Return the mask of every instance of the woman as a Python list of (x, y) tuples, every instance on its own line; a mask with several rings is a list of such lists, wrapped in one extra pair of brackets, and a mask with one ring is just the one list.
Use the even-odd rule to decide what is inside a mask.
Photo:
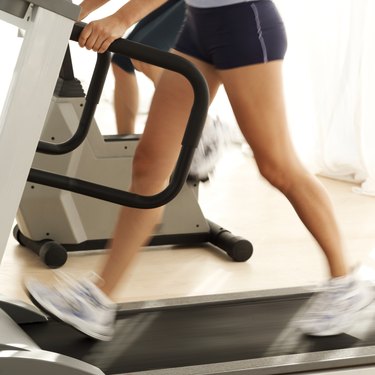
[[(112, 58), (112, 68), (115, 80), (114, 85), (114, 104), (116, 119), (118, 133), (122, 135), (134, 134), (136, 119), (138, 113), (139, 101), (139, 89), (135, 70), (146, 75), (152, 82), (155, 87), (162, 71), (160, 67), (133, 60), (126, 56), (119, 54), (114, 54)], [(144, 44), (161, 50), (168, 51), (175, 43), (176, 38), (183, 22), (185, 13), (185, 7), (184, 0), (168, 0), (166, 3), (159, 7), (140, 21), (126, 38), (129, 40)]]
[[(240, 128), (252, 150), (261, 174), (288, 199), (304, 224), (319, 244), (327, 260), (330, 277), (322, 291), (312, 298), (309, 307), (299, 322), (299, 327), (308, 335), (332, 335), (342, 333), (351, 323), (355, 315), (372, 300), (372, 293), (350, 270), (344, 255), (343, 243), (327, 193), (314, 176), (308, 173), (296, 156), (288, 131), (283, 94), (282, 77), (283, 60), (287, 45), (285, 29), (281, 18), (273, 2), (269, 0), (246, 1), (242, 0), (186, 0), (186, 18), (173, 52), (191, 61), (204, 74), (213, 100), (220, 84), (224, 86)], [(120, 215), (107, 261), (100, 275), (101, 283), (95, 283), (87, 279), (68, 281), (66, 288), (55, 289), (35, 281), (28, 281), (27, 287), (32, 299), (45, 310), (86, 333), (99, 339), (108, 340), (112, 337), (115, 308), (109, 298), (137, 252), (146, 243), (161, 215), (163, 209), (141, 210), (124, 207)], [(145, 195), (152, 195), (162, 190), (171, 175), (180, 147), (183, 132), (192, 103), (192, 91), (185, 79), (170, 71), (165, 71), (162, 75), (152, 102), (145, 130), (134, 157), (131, 192)], [(152, 2), (155, 6), (159, 1), (141, 0), (131, 0), (119, 11), (123, 12), (89, 24), (80, 35), (80, 46), (100, 52), (105, 51), (113, 40), (122, 35), (128, 26), (129, 13), (124, 10), (127, 5), (129, 11), (149, 10)], [(79, 314), (74, 310), (80, 305)]]

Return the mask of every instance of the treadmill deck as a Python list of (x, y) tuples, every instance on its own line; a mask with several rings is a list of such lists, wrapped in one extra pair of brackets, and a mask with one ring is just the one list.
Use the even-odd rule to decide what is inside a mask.
[(224, 372), (239, 374), (270, 374), (299, 373), (303, 365), (303, 371), (375, 364), (375, 305), (371, 305), (364, 311), (359, 322), (345, 334), (329, 337), (309, 337), (302, 334), (293, 326), (293, 319), (311, 295), (306, 289), (294, 288), (284, 290), (231, 294), (216, 296), (186, 298), (148, 303), (136, 303), (124, 304), (119, 313), (114, 340), (107, 342), (101, 342), (90, 339), (67, 325), (53, 321), (46, 323), (26, 325), (21, 326), (42, 349), (56, 352), (80, 359), (98, 367), (107, 374), (134, 373), (153, 370), (164, 370), (159, 374), (212, 374), (230, 369), (238, 372)]

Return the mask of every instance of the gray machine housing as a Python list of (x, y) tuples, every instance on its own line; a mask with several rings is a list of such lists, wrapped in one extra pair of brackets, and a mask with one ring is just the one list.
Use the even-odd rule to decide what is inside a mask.
[[(101, 200), (32, 183), (27, 183), (17, 215), (17, 220), (19, 228), (23, 234), (36, 240), (51, 238), (58, 242), (65, 244), (83, 243), (90, 240), (111, 238), (113, 229), (121, 206)], [(86, 141), (75, 152), (64, 155), (47, 156), (43, 154), (36, 154), (32, 167), (74, 177), (119, 189), (126, 190), (130, 183), (132, 159), (139, 138), (135, 136), (125, 137), (103, 137), (94, 119)], [(209, 227), (197, 202), (198, 183), (188, 183), (175, 199), (166, 206), (163, 221), (159, 226), (156, 235), (194, 233), (208, 232)], [(59, 143), (71, 137), (75, 131), (82, 113), (85, 98), (62, 98), (54, 96), (51, 105), (42, 137), (46, 141)]]

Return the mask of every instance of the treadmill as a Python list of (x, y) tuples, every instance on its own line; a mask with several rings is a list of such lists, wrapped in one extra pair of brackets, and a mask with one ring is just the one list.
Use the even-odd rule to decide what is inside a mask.
[[(49, 319), (34, 306), (4, 298), (0, 298), (0, 374), (15, 374), (64, 375), (140, 374), (162, 375), (247, 374), (253, 375), (292, 374), (373, 374), (375, 367), (375, 308), (373, 304), (364, 310), (360, 321), (345, 334), (326, 338), (313, 338), (302, 335), (292, 323), (312, 294), (308, 287), (287, 289), (130, 303), (119, 305), (115, 338), (110, 342), (97, 342), (63, 324)], [(11, 143), (12, 137), (5, 131), (13, 127), (20, 132), (24, 129), (24, 122), (15, 121), (27, 111), (19, 111), (13, 102), (28, 109), (27, 100), (37, 99), (27, 114), (37, 129), (26, 127), (26, 134), (37, 146), (43, 123), (40, 119), (47, 113), (49, 100), (54, 88), (53, 81), (39, 96), (30, 97), (33, 87), (21, 84), (39, 65), (31, 46), (34, 39), (42, 34), (51, 39), (46, 41), (65, 44), (53, 58), (53, 69), (45, 69), (44, 74), (56, 79), (78, 10), (69, 0), (23, 0), (1, 0), (0, 5), (0, 17), (27, 28), (25, 43), (27, 48), (23, 50), (16, 75), (0, 122), (0, 160), (13, 160), (21, 169), (13, 173), (11, 194), (1, 194), (2, 216), (8, 220), (0, 226), (0, 240), (7, 239), (26, 177), (25, 172), (31, 164), (33, 156), (32, 147), (25, 150)], [(133, 197), (116, 191), (99, 189), (102, 196), (115, 196), (116, 203), (128, 203), (142, 206), (163, 204), (177, 192), (181, 184), (156, 199)], [(81, 181), (68, 181), (36, 170), (30, 173), (31, 179), (40, 179), (58, 188), (65, 187), (75, 191)], [(182, 181), (186, 178), (196, 139), (187, 143), (187, 148), (175, 175)], [(204, 125), (205, 98), (200, 97), (200, 110), (194, 109), (196, 123)], [(64, 34), (59, 27), (59, 43), (55, 42), (52, 25), (64, 18)], [(92, 195), (95, 188), (90, 183), (83, 183), (87, 193)], [(114, 47), (121, 45), (133, 51), (132, 43), (119, 41)], [(37, 44), (43, 54), (48, 52), (48, 45)], [(0, 165), (0, 173), (7, 172), (8, 162)], [(42, 86), (48, 83), (47, 79), (36, 82)], [(200, 128), (191, 133), (199, 138)], [(167, 60), (167, 53), (161, 53), (160, 57)], [(52, 26), (50, 34), (45, 32)], [(7, 186), (5, 177), (2, 185)], [(76, 24), (76, 33), (80, 30)]]
[[(238, 374), (245, 375), (303, 374), (360, 375), (374, 374), (375, 368), (375, 304), (364, 310), (360, 320), (345, 334), (328, 337), (311, 337), (301, 334), (295, 326), (294, 320), (312, 294), (310, 288), (299, 287), (283, 289), (209, 296), (189, 297), (156, 301), (125, 303), (119, 306), (115, 337), (111, 342), (103, 342), (94, 340), (66, 325), (56, 321), (48, 320), (42, 315), (32, 323), (20, 323), (20, 327), (36, 345), (48, 353), (58, 353), (98, 368), (106, 374), (151, 375), (187, 375)], [(0, 351), (0, 370), (3, 367)], [(55, 374), (68, 374), (70, 372), (55, 372)], [(13, 304), (7, 312), (12, 313)], [(7, 305), (2, 307), (7, 311)]]

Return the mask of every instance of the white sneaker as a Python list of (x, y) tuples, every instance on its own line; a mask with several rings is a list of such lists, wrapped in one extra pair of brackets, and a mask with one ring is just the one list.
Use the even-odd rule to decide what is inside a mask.
[(316, 336), (330, 336), (344, 333), (351, 325), (362, 309), (371, 303), (374, 299), (374, 292), (369, 284), (357, 278), (354, 273), (343, 277), (335, 278), (328, 281), (309, 301), (306, 309), (301, 317), (297, 318), (297, 324), (302, 331), (307, 335)]
[(116, 304), (109, 300), (99, 288), (88, 278), (83, 278), (79, 280), (75, 280), (59, 272), (58, 277), (63, 280), (63, 284), (60, 279), (59, 285), (55, 286), (48, 286), (34, 279), (30, 279), (25, 282), (25, 286), (30, 298), (35, 305), (52, 317), (69, 325), (89, 336), (99, 340), (108, 341), (113, 337), (116, 314)]
[(204, 182), (208, 181), (210, 176), (214, 173), (217, 164), (224, 153), (225, 141), (228, 137), (227, 135), (226, 126), (221, 121), (219, 117), (214, 118), (208, 115), (205, 124), (199, 143), (195, 151), (193, 159), (190, 167), (189, 178), (193, 180)]

